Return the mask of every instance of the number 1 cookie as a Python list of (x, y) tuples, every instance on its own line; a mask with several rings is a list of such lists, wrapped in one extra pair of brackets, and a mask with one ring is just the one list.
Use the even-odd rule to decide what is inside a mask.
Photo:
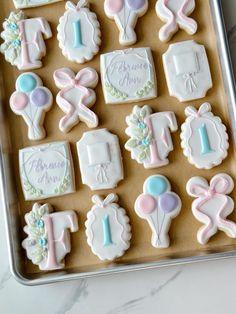
[(98, 53), (101, 42), (101, 36), (100, 25), (97, 19), (96, 14), (90, 11), (87, 4), (87, 0), (80, 0), (76, 5), (70, 1), (66, 1), (66, 11), (59, 21), (58, 29), (58, 34), (59, 46), (62, 50), (63, 55), (71, 61), (79, 63), (83, 63), (90, 60)]
[(160, 19), (166, 23), (159, 31), (159, 39), (164, 42), (166, 42), (171, 39), (171, 38), (178, 30), (180, 28), (184, 30), (189, 34), (192, 35), (196, 33), (198, 25), (194, 19), (187, 17), (195, 10), (195, 0), (158, 0), (156, 4), (156, 12)]
[(118, 27), (120, 32), (119, 39), (120, 44), (125, 46), (134, 44), (136, 42), (137, 38), (134, 28), (135, 28), (138, 18), (144, 15), (148, 8), (148, 0), (105, 0), (104, 5), (105, 13), (110, 19), (114, 19)]

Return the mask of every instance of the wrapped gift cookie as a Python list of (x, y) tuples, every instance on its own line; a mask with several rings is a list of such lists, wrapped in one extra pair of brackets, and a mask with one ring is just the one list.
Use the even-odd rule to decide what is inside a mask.
[(212, 86), (212, 80), (208, 60), (204, 46), (198, 44), (194, 41), (190, 40), (176, 43), (170, 45), (167, 51), (163, 56), (163, 61), (166, 78), (169, 91), (170, 95), (175, 97), (181, 102), (183, 102), (198, 99), (205, 97), (207, 92)]
[(131, 232), (131, 228), (129, 223), (129, 219), (124, 209), (120, 207), (117, 203), (118, 198), (116, 194), (110, 194), (104, 199), (96, 194), (92, 198), (94, 205), (87, 215), (87, 219), (85, 224), (86, 230), (87, 241), (92, 250), (92, 252), (96, 255), (102, 260), (107, 260), (111, 261), (123, 255), (126, 250), (130, 247)]
[(90, 11), (88, 7), (88, 0), (81, 0), (75, 5), (73, 2), (69, 1), (66, 2), (66, 10), (63, 16), (60, 18), (58, 28), (57, 27), (58, 33), (59, 46), (62, 50), (63, 55), (69, 60), (79, 63), (83, 63), (90, 60), (98, 53), (101, 42), (101, 36), (100, 25), (97, 19), (96, 14)]
[(125, 148), (131, 152), (131, 157), (139, 163), (143, 164), (145, 168), (154, 168), (167, 165), (170, 162), (167, 158), (169, 152), (173, 150), (173, 145), (170, 132), (174, 132), (177, 131), (178, 127), (175, 115), (173, 112), (160, 112), (152, 114), (152, 109), (146, 105), (142, 107), (136, 106), (134, 107), (131, 115), (127, 116), (126, 120), (128, 127), (125, 132), (131, 138), (125, 143)]
[(58, 106), (67, 114), (59, 121), (59, 129), (63, 132), (69, 132), (80, 120), (86, 123), (88, 127), (93, 128), (98, 125), (98, 117), (93, 111), (89, 109), (95, 103), (96, 99), (96, 95), (92, 88), (95, 88), (98, 82), (98, 76), (97, 72), (93, 69), (87, 67), (80, 70), (76, 75), (71, 69), (67, 68), (63, 68), (59, 69), (54, 72), (54, 80), (56, 85), (60, 90), (57, 95), (56, 99)]
[(179, 28), (185, 30), (190, 36), (196, 33), (198, 25), (194, 19), (187, 17), (195, 10), (195, 0), (158, 0), (156, 4), (156, 12), (158, 16), (162, 21), (166, 23), (164, 26), (162, 26), (159, 32), (159, 39), (164, 42), (169, 41), (173, 35), (177, 32)]
[(4, 30), (1, 34), (1, 36), (4, 41), (0, 48), (0, 51), (5, 55), (5, 59), (20, 70), (27, 70), (39, 68), (42, 66), (41, 58), (46, 55), (46, 48), (45, 44), (44, 39), (49, 39), (52, 35), (50, 27), (48, 23), (45, 18), (41, 17), (28, 19), (22, 11), (16, 13), (14, 12), (10, 13), (10, 16), (4, 21), (3, 26)]
[(148, 177), (144, 183), (143, 190), (143, 194), (139, 195), (135, 203), (135, 210), (138, 216), (143, 219), (147, 220), (148, 224), (149, 224), (152, 231), (152, 237), (151, 242), (153, 247), (160, 248), (165, 248), (169, 247), (170, 241), (168, 233), (171, 224), (171, 220), (176, 217), (179, 213), (181, 209), (182, 203), (179, 197), (175, 192), (171, 192), (171, 187), (169, 182), (167, 178), (161, 175), (154, 175), (149, 177)]
[(73, 165), (69, 144), (68, 142), (54, 142), (25, 148), (19, 151), (19, 160), (20, 174), (23, 192), (26, 200), (33, 200), (44, 199), (75, 192), (74, 174)]
[(150, 48), (131, 48), (131, 49), (116, 51), (101, 55), (101, 72), (102, 84), (106, 104), (115, 104), (131, 102), (136, 102), (157, 97), (156, 75), (152, 55)]
[(207, 180), (201, 177), (194, 177), (189, 180), (186, 187), (188, 194), (197, 199), (192, 202), (192, 212), (196, 219), (200, 221), (203, 225), (198, 231), (197, 236), (198, 242), (203, 245), (207, 243), (210, 238), (220, 230), (226, 233), (230, 238), (236, 238), (236, 224), (232, 221), (225, 219), (234, 211), (234, 202), (232, 198), (228, 196), (232, 191), (234, 187), (234, 183), (231, 177), (225, 173), (221, 173), (216, 175), (211, 179), (209, 185)]
[(111, 189), (116, 187), (119, 181), (123, 179), (123, 166), (121, 154), (118, 137), (105, 129), (101, 129), (92, 131), (85, 132), (82, 137), (77, 143), (77, 148), (79, 160), (82, 179), (83, 184), (88, 185), (92, 190)]
[(200, 169), (210, 169), (220, 164), (227, 156), (227, 152), (229, 145), (228, 140), (228, 136), (225, 125), (222, 123), (220, 118), (214, 115), (211, 111), (211, 105), (208, 103), (203, 103), (198, 110), (191, 106), (189, 106), (185, 109), (185, 113), (187, 117), (186, 121), (181, 127), (181, 144), (185, 156), (188, 157), (188, 161), (196, 167)]
[(40, 140), (45, 137), (46, 133), (43, 127), (43, 122), (45, 117), (45, 113), (50, 110), (53, 102), (53, 97), (51, 92), (48, 88), (44, 87), (42, 82), (39, 76), (31, 72), (20, 74), (16, 81), (16, 91), (11, 95), (10, 100), (10, 106), (13, 112), (17, 115), (22, 116), (24, 120), (28, 127), (28, 138), (31, 140)]
[(148, 0), (105, 0), (104, 5), (104, 9), (107, 16), (115, 21), (120, 32), (119, 39), (120, 44), (125, 46), (134, 44), (136, 42), (137, 38), (134, 28), (135, 28), (138, 18), (144, 15), (148, 8)]
[(23, 240), (22, 245), (25, 250), (26, 250), (27, 256), (34, 264), (39, 266), (40, 270), (44, 270), (44, 271), (60, 269), (65, 266), (63, 261), (67, 253), (71, 252), (70, 233), (78, 231), (78, 222), (77, 217), (74, 211), (62, 211), (53, 213), (52, 206), (49, 204), (42, 204), (35, 203), (31, 211), (25, 215), (26, 226), (24, 227), (24, 231), (27, 235), (27, 238)]
[(17, 9), (27, 8), (41, 6), (54, 3), (57, 2), (62, 1), (64, 0), (13, 0), (14, 4)]

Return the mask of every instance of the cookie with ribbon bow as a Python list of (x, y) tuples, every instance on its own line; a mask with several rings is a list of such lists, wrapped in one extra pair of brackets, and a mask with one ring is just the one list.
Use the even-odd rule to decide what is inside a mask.
[(162, 26), (159, 32), (159, 39), (164, 42), (169, 41), (173, 35), (177, 32), (179, 28), (185, 30), (190, 36), (196, 33), (198, 26), (194, 19), (187, 17), (195, 10), (195, 0), (158, 0), (156, 4), (156, 12), (159, 18), (166, 23), (164, 26)]
[(209, 185), (207, 180), (202, 177), (192, 177), (187, 183), (186, 189), (188, 194), (193, 197), (198, 198), (192, 202), (192, 211), (195, 218), (200, 221), (203, 225), (198, 231), (197, 236), (198, 242), (203, 245), (207, 243), (210, 238), (220, 230), (226, 233), (230, 238), (236, 238), (236, 224), (231, 221), (226, 219), (228, 215), (232, 213), (234, 209), (234, 202), (232, 198), (228, 196), (232, 191), (234, 187), (234, 183), (231, 177), (225, 173), (221, 173), (216, 175), (211, 179)]
[(67, 114), (60, 120), (59, 124), (59, 128), (61, 131), (66, 133), (70, 131), (80, 120), (86, 123), (89, 128), (93, 128), (98, 126), (98, 117), (93, 111), (89, 109), (96, 101), (96, 95), (92, 88), (95, 88), (98, 82), (98, 73), (93, 69), (88, 67), (81, 70), (75, 75), (71, 69), (67, 68), (63, 68), (59, 69), (54, 72), (54, 80), (56, 85), (60, 90), (56, 98), (57, 103), (61, 110)]

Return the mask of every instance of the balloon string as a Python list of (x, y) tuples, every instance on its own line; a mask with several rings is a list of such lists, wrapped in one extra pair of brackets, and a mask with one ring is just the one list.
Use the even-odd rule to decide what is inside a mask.
[(164, 222), (165, 218), (165, 211), (164, 213), (161, 225), (160, 232), (161, 233)]

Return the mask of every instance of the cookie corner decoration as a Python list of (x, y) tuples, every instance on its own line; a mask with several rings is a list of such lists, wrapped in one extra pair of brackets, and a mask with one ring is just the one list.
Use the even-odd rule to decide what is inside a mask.
[(138, 18), (142, 16), (147, 12), (148, 8), (148, 0), (104, 0), (104, 7), (105, 13), (107, 17), (114, 20), (120, 32), (119, 37), (119, 43), (124, 46), (133, 45), (137, 40), (137, 36), (134, 30), (137, 22)]
[(84, 63), (90, 60), (98, 53), (101, 42), (101, 36), (100, 25), (97, 19), (97, 15), (89, 10), (87, 0), (79, 0), (77, 5), (70, 1), (66, 1), (66, 10), (63, 16), (60, 18), (58, 28), (57, 26), (59, 46), (62, 50), (63, 55), (70, 61), (78, 63)]
[(206, 51), (204, 46), (197, 43), (193, 40), (189, 40), (176, 43), (170, 45), (168, 49), (163, 55), (163, 62), (166, 79), (170, 96), (176, 97), (180, 102), (184, 102), (199, 99), (205, 97), (207, 92), (212, 86), (212, 79)]
[(185, 30), (190, 36), (196, 33), (198, 26), (196, 21), (188, 16), (194, 11), (195, 7), (195, 0), (157, 0), (156, 7), (156, 13), (159, 18), (166, 23), (164, 26), (162, 26), (159, 32), (159, 38), (162, 42), (166, 42), (170, 40), (174, 34), (178, 31), (179, 28)]
[(168, 233), (171, 225), (171, 220), (175, 218), (180, 212), (182, 205), (181, 200), (177, 194), (171, 191), (171, 187), (168, 179), (161, 175), (152, 175), (145, 180), (143, 187), (143, 193), (139, 195), (135, 202), (135, 211), (139, 217), (146, 220), (150, 226), (152, 233), (151, 243), (153, 247), (158, 248), (166, 248), (170, 246), (170, 241)]
[(234, 200), (228, 195), (234, 190), (234, 183), (232, 179), (228, 174), (220, 173), (211, 178), (209, 185), (205, 178), (201, 177), (192, 177), (187, 183), (186, 189), (188, 194), (197, 199), (192, 202), (192, 211), (195, 218), (204, 225), (197, 231), (197, 239), (200, 244), (205, 245), (214, 234), (219, 230), (223, 231), (229, 237), (236, 238), (236, 225), (233, 221), (225, 219), (234, 211)]
[(56, 101), (61, 110), (67, 114), (61, 119), (59, 123), (59, 127), (60, 131), (66, 133), (70, 131), (79, 121), (83, 121), (90, 128), (94, 128), (98, 126), (98, 117), (90, 108), (96, 101), (96, 94), (92, 88), (95, 88), (99, 80), (97, 72), (93, 68), (87, 67), (80, 70), (76, 75), (71, 69), (67, 68), (62, 68), (55, 71), (53, 75), (56, 86), (60, 89), (59, 93), (57, 94)]
[(70, 232), (78, 232), (78, 220), (75, 211), (67, 211), (53, 212), (52, 206), (49, 204), (43, 204), (35, 203), (31, 211), (25, 215), (26, 226), (24, 227), (24, 231), (27, 235), (27, 238), (22, 241), (22, 247), (26, 250), (27, 256), (35, 265), (39, 266), (39, 269), (45, 271), (61, 269), (65, 267), (65, 265), (63, 261), (66, 255), (71, 251)]
[(101, 55), (101, 75), (103, 91), (106, 104), (117, 104), (141, 101), (157, 97), (157, 86), (155, 69), (151, 49), (149, 48), (131, 48), (129, 49), (115, 51)]
[(65, 141), (63, 142), (53, 142), (36, 146), (29, 147), (19, 150), (19, 162), (21, 182), (25, 200), (38, 200), (67, 194), (75, 192), (74, 171), (72, 158), (69, 143)]
[(228, 136), (225, 125), (224, 125), (219, 117), (214, 115), (211, 110), (211, 105), (208, 103), (203, 103), (198, 110), (192, 106), (188, 106), (185, 110), (187, 118), (185, 122), (181, 127), (181, 145), (183, 149), (184, 154), (188, 159), (188, 161), (196, 167), (200, 169), (210, 169), (220, 164), (227, 157), (228, 153), (227, 153), (229, 146), (228, 140)]
[(13, 0), (13, 2), (15, 6), (16, 9), (19, 9), (28, 8), (42, 6), (50, 4), (61, 1), (64, 1), (62, 0)]
[(45, 44), (44, 39), (48, 39), (52, 37), (51, 27), (44, 17), (27, 18), (23, 12), (19, 11), (20, 12), (11, 12), (8, 18), (4, 21), (3, 25), (4, 31), (0, 34), (4, 42), (0, 47), (0, 51), (5, 55), (5, 59), (20, 70), (29, 70), (36, 69), (42, 67), (41, 58), (45, 56), (46, 52), (46, 48)]
[(13, 112), (17, 115), (22, 116), (24, 120), (28, 127), (28, 138), (31, 140), (40, 140), (44, 138), (46, 134), (45, 130), (43, 127), (43, 122), (45, 117), (45, 113), (50, 110), (53, 102), (53, 97), (51, 92), (48, 88), (44, 87), (42, 82), (39, 76), (31, 72), (27, 72), (22, 74), (17, 78), (16, 83), (16, 91), (11, 95), (10, 100), (10, 106)]
[(125, 145), (126, 149), (131, 152), (131, 158), (136, 160), (139, 163), (144, 165), (147, 169), (160, 167), (168, 164), (169, 160), (167, 159), (169, 152), (173, 150), (173, 145), (170, 132), (174, 132), (177, 131), (178, 127), (175, 115), (173, 112), (160, 112), (152, 114), (152, 109), (147, 105), (140, 107), (136, 105), (133, 109), (132, 114), (126, 117), (126, 120), (128, 127), (125, 132), (130, 138)]
[(117, 136), (111, 133), (106, 129), (92, 130), (94, 131), (85, 132), (82, 137), (77, 143), (77, 150), (79, 159), (80, 169), (83, 184), (85, 184), (89, 186), (91, 190), (111, 189), (116, 187), (119, 181), (123, 180), (124, 176), (123, 171), (123, 166), (121, 153), (119, 144), (119, 140)]
[(124, 255), (125, 251), (130, 247), (131, 231), (131, 227), (129, 223), (129, 219), (124, 209), (117, 204), (118, 198), (116, 194), (110, 193), (104, 200), (100, 195), (95, 195), (91, 198), (94, 204), (92, 208), (87, 215), (87, 219), (85, 224), (86, 228), (86, 233), (88, 245), (90, 246), (93, 253), (98, 256), (101, 260), (105, 261), (106, 260), (111, 261)]

